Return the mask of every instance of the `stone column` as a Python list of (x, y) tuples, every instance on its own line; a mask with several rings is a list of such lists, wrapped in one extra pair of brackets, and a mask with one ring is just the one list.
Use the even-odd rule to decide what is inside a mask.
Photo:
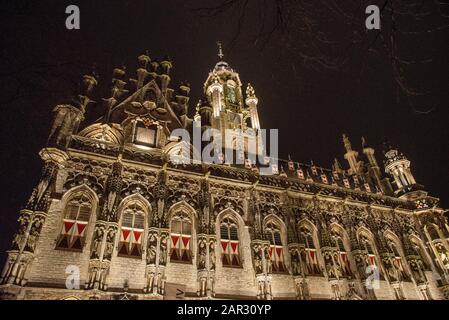
[(295, 284), (296, 296), (298, 300), (306, 300), (310, 299), (309, 294), (308, 286), (305, 274), (301, 257), (301, 246), (296, 243), (289, 243), (288, 247), (290, 255), (291, 265), (291, 272)]
[(257, 293), (257, 298), (263, 300), (272, 300), (271, 281), (271, 262), (268, 255), (269, 242), (258, 239), (251, 241), (251, 247), (252, 253), (253, 263), (257, 285), (258, 286)]
[(34, 189), (25, 209), (21, 210), (19, 218), (20, 227), (12, 242), (11, 250), (8, 253), (7, 262), (2, 272), (1, 283), (8, 283), (23, 286), (26, 282), (25, 276), (28, 265), (33, 260), (35, 251), (47, 214), (51, 201), (51, 194), (55, 182), (58, 169), (63, 166), (68, 158), (67, 154), (59, 149), (51, 148), (43, 148), (39, 154), (44, 162), (40, 180), (38, 184)]
[(165, 272), (168, 256), (168, 250), (169, 230), (164, 228), (150, 227), (148, 233), (147, 249), (146, 264), (147, 262), (146, 271), (146, 284), (144, 288), (144, 292), (162, 298), (165, 292)]

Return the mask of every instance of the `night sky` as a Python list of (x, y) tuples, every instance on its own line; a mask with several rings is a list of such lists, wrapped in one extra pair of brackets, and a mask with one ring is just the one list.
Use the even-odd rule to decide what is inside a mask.
[[(362, 134), (375, 147), (378, 160), (382, 161), (381, 142), (386, 135), (411, 161), (413, 173), (417, 182), (424, 185), (431, 195), (439, 197), (443, 207), (449, 208), (449, 145), (448, 112), (449, 89), (448, 29), (401, 42), (402, 55), (409, 56), (419, 53), (422, 59), (432, 59), (431, 63), (408, 74), (411, 83), (418, 83), (427, 93), (415, 101), (422, 112), (417, 112), (397, 90), (388, 56), (372, 55), (364, 60), (363, 72), (360, 78), (361, 60), (366, 54), (356, 46), (347, 51), (348, 59), (345, 65), (337, 69), (318, 68), (304, 61), (275, 33), (262, 49), (252, 36), (259, 23), (255, 8), (250, 7), (242, 20), (237, 12), (230, 11), (213, 17), (200, 17), (195, 7), (220, 1), (137, 0), (123, 1), (74, 0), (34, 1), (15, 0), (2, 3), (1, 18), (1, 60), (0, 69), (2, 112), (1, 134), (3, 155), (1, 161), (0, 265), (2, 265), (17, 225), (18, 212), (25, 203), (39, 179), (41, 167), (38, 151), (45, 145), (52, 120), (52, 107), (75, 94), (78, 80), (95, 65), (100, 77), (100, 84), (96, 91), (96, 101), (109, 94), (112, 71), (114, 67), (125, 65), (129, 76), (134, 78), (138, 55), (148, 49), (152, 58), (160, 58), (168, 54), (174, 62), (171, 87), (176, 88), (184, 79), (191, 83), (190, 114), (201, 96), (204, 82), (217, 61), (216, 41), (222, 41), (225, 49), (225, 60), (239, 73), (244, 86), (249, 82), (254, 86), (259, 100), (259, 115), (262, 128), (279, 128), (280, 140), (280, 156), (285, 159), (290, 154), (293, 160), (306, 163), (313, 159), (317, 165), (330, 168), (335, 156), (347, 168), (343, 155), (342, 132), (349, 136), (355, 149), (360, 150)], [(68, 31), (65, 27), (65, 7), (70, 4), (78, 4), (81, 11), (81, 30)], [(90, 105), (84, 126), (102, 114), (102, 105)], [(341, 27), (323, 19), (323, 27), (337, 30)], [(296, 42), (308, 41), (300, 37), (288, 40)], [(440, 17), (429, 17), (436, 22)]]

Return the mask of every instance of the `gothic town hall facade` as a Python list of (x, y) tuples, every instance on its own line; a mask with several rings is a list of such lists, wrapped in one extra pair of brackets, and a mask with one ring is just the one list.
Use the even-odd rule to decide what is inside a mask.
[[(157, 61), (145, 53), (138, 57), (136, 74), (117, 67), (113, 72), (111, 90), (98, 104), (104, 105), (104, 115), (93, 123), (85, 123), (84, 118), (97, 82), (96, 74), (84, 75), (79, 96), (54, 108), (55, 116), (47, 144), (39, 153), (42, 160), (42, 174), (27, 203), (19, 214), (19, 225), (0, 276), (0, 294), (2, 299), (281, 299), (449, 299), (449, 227), (436, 198), (428, 195), (423, 186), (416, 182), (408, 158), (388, 142), (379, 156), (363, 137), (360, 151), (354, 150), (348, 137), (343, 135), (346, 165), (341, 165), (337, 159), (330, 169), (291, 161), (279, 161), (271, 174), (260, 174), (259, 167), (250, 161), (241, 165), (225, 163), (188, 163), (171, 161), (171, 156), (183, 156), (183, 143), (171, 137), (172, 130), (185, 129), (190, 133), (195, 122), (201, 122), (201, 130), (237, 128), (243, 132), (260, 130), (258, 103), (255, 89), (249, 84), (243, 86), (238, 73), (221, 59), (210, 72), (204, 85), (204, 98), (198, 103), (194, 117), (188, 117), (190, 84), (183, 82), (176, 89), (170, 88), (172, 62), (167, 58)], [(247, 157), (245, 150), (239, 156)]]

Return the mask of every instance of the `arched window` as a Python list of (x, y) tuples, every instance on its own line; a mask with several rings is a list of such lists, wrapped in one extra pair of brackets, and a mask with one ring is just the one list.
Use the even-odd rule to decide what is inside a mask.
[(420, 257), (423, 264), (423, 266), (424, 270), (428, 271), (431, 270), (431, 269), (425, 250), (421, 242), (421, 241), (414, 237), (412, 237), (410, 238), (412, 247), (416, 255), (417, 255)]
[(377, 268), (378, 267), (377, 263), (374, 249), (373, 245), (371, 241), (368, 237), (364, 235), (360, 235), (359, 240), (360, 243), (362, 247), (367, 253), (367, 265), (369, 265), (373, 266)]
[(395, 267), (398, 271), (401, 280), (405, 281), (409, 281), (411, 280), (408, 274), (405, 269), (404, 263), (398, 249), (397, 245), (392, 239), (388, 239), (388, 243), (390, 250), (391, 254), (392, 252), (394, 256), (393, 261), (393, 263)]
[(270, 247), (269, 254), (272, 264), (272, 268), (273, 272), (277, 272), (282, 273), (286, 272), (284, 260), (283, 247), (281, 238), (281, 234), (279, 226), (272, 222), (268, 222), (265, 227), (265, 231), (270, 242)]
[(237, 267), (241, 265), (239, 255), (239, 246), (238, 229), (237, 224), (231, 217), (226, 217), (222, 219), (220, 226), (220, 238), (222, 250), (222, 262), (223, 266), (230, 266)]
[(431, 240), (436, 240), (440, 238), (439, 234), (436, 227), (433, 225), (430, 224), (426, 226), (426, 228)]
[(344, 246), (343, 237), (339, 232), (334, 230), (331, 235), (331, 238), (335, 247), (336, 247), (338, 251), (338, 255), (337, 256), (338, 262), (341, 267), (341, 276), (344, 277), (348, 277), (352, 275), (352, 274), (349, 261), (348, 254)]
[(192, 261), (191, 241), (192, 237), (192, 223), (187, 213), (179, 212), (173, 216), (170, 227), (171, 239), (170, 257), (170, 261), (175, 262), (185, 262), (187, 263)]
[(305, 270), (307, 275), (317, 275), (321, 274), (321, 272), (318, 263), (317, 253), (313, 239), (313, 234), (311, 230), (304, 226), (300, 228), (300, 235), (303, 240), (305, 244), (305, 250), (301, 252), (302, 260), (305, 264)]
[(142, 257), (142, 238), (144, 233), (145, 225), (145, 211), (138, 201), (134, 201), (130, 203), (128, 203), (122, 212), (122, 218), (120, 238), (119, 246), (118, 251), (118, 255), (123, 256)]
[(82, 250), (85, 242), (85, 231), (88, 225), (93, 207), (91, 198), (83, 192), (77, 192), (68, 198), (64, 211), (64, 215), (62, 231), (57, 241), (56, 247), (61, 249)]

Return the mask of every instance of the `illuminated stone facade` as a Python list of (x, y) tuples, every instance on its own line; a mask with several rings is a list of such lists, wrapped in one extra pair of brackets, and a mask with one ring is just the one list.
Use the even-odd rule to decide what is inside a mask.
[[(138, 58), (137, 79), (128, 79), (123, 68), (115, 68), (110, 96), (102, 100), (106, 111), (101, 119), (78, 130), (97, 82), (95, 74), (83, 77), (83, 92), (71, 102), (57, 106), (48, 144), (40, 153), (43, 163), (42, 176), (19, 217), (19, 229), (13, 240), (1, 277), (0, 293), (4, 299), (167, 299), (181, 298), (310, 299), (444, 299), (449, 297), (449, 229), (437, 199), (429, 196), (413, 177), (409, 161), (398, 151), (385, 143), (384, 169), (378, 164), (372, 148), (362, 139), (363, 156), (353, 149), (347, 136), (343, 138), (348, 169), (343, 169), (336, 159), (332, 169), (282, 160), (272, 175), (260, 175), (256, 164), (182, 164), (170, 161), (170, 156), (184, 156), (182, 143), (170, 137), (172, 130), (184, 128), (191, 132), (194, 120), (201, 121), (201, 128), (227, 129), (259, 130), (258, 100), (251, 85), (243, 92), (239, 75), (221, 60), (210, 73), (204, 87), (204, 98), (198, 105), (193, 119), (188, 116), (189, 85), (183, 82), (176, 91), (169, 87), (171, 63), (168, 58), (157, 63), (145, 53)], [(71, 281), (77, 274), (79, 269), (80, 288), (76, 289)], [(379, 271), (379, 286), (371, 281)], [(264, 149), (257, 140), (258, 150)]]

